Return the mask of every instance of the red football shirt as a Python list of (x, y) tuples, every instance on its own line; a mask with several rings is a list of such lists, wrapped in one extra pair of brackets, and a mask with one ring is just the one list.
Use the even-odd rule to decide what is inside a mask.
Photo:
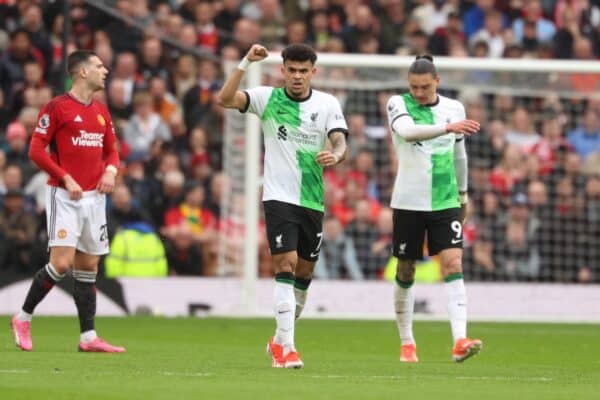
[[(94, 100), (88, 104), (82, 103), (68, 94), (64, 94), (53, 99), (42, 108), (39, 114), (37, 125), (32, 136), (29, 153), (30, 159), (50, 175), (48, 185), (65, 187), (61, 179), (68, 173), (79, 184), (84, 191), (94, 190), (106, 168), (109, 164), (118, 167), (119, 160), (117, 151), (116, 138), (110, 115), (106, 106)], [(45, 150), (49, 147), (49, 155)]]

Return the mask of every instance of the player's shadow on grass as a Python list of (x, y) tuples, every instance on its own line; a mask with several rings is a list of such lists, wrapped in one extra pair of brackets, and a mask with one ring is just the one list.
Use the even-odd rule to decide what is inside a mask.
[[(120, 308), (127, 314), (129, 314), (129, 310), (125, 300), (123, 288), (119, 281), (115, 279), (109, 279), (99, 276), (98, 277), (96, 283), (97, 290), (109, 298)], [(14, 283), (24, 280), (28, 280), (32, 279), (32, 275), (26, 275), (9, 270), (0, 272), (0, 290)], [(70, 273), (57, 284), (55, 289), (59, 288), (70, 294), (72, 298), (73, 292), (73, 279)]]

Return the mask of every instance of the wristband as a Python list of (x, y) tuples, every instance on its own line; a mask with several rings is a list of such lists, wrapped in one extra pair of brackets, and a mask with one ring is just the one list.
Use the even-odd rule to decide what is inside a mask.
[(116, 176), (118, 172), (117, 168), (114, 166), (109, 164), (105, 169), (106, 171), (111, 172)]
[(459, 194), (459, 200), (462, 206), (463, 203), (464, 204), (468, 203), (468, 193), (466, 192), (462, 192), (460, 193)]
[(237, 68), (243, 71), (246, 71), (251, 62), (251, 61), (248, 60), (247, 57), (244, 57), (239, 64)]

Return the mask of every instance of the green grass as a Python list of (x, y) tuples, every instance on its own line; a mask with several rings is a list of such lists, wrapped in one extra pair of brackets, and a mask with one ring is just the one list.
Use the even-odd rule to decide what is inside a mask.
[(469, 327), (471, 335), (484, 339), (484, 349), (480, 355), (462, 364), (455, 364), (450, 361), (451, 342), (448, 323), (416, 322), (415, 329), (421, 363), (417, 365), (401, 365), (398, 360), (398, 340), (395, 323), (388, 321), (353, 321), (301, 320), (297, 325), (296, 342), (305, 363), (303, 370), (272, 369), (264, 350), (266, 341), (273, 330), (274, 322), (266, 319), (179, 319), (145, 318), (99, 319), (96, 326), (107, 340), (127, 346), (127, 354), (85, 354), (76, 352), (78, 324), (75, 318), (35, 318), (33, 327), (34, 353), (20, 352), (13, 344), (8, 317), (0, 317), (0, 350), (0, 400), (177, 399), (301, 399), (305, 400), (320, 399), (500, 399), (504, 400), (573, 399), (600, 399), (600, 326), (594, 325), (472, 323)]

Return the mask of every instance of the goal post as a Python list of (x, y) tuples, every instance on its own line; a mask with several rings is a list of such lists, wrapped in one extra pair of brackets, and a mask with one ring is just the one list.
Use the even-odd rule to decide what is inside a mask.
[[(600, 88), (600, 63), (592, 61), (522, 59), (495, 59), (435, 57), (434, 61), (441, 80), (440, 89), (443, 93), (449, 92), (458, 98), (468, 93), (491, 97), (505, 95), (525, 99), (532, 104), (553, 99), (561, 105), (570, 120), (571, 128), (580, 123), (583, 110), (581, 104), (589, 99), (599, 99), (597, 92)], [(227, 185), (229, 192), (223, 196), (223, 219), (242, 221), (243, 229), (221, 235), (220, 255), (222, 275), (233, 275), (241, 278), (242, 294), (241, 312), (250, 315), (255, 311), (258, 270), (258, 247), (261, 174), (262, 137), (258, 118), (229, 110), (226, 114), (224, 160), (224, 174), (238, 182)], [(334, 54), (318, 53), (317, 73), (313, 80), (313, 87), (337, 95), (348, 119), (349, 115), (363, 114), (368, 129), (373, 127), (372, 132), (386, 132), (384, 111), (381, 107), (380, 93), (396, 93), (407, 88), (407, 70), (415, 58), (405, 56)], [(243, 87), (248, 88), (264, 85), (278, 86), (282, 84), (280, 68), (282, 61), (279, 53), (271, 53), (264, 61), (250, 64), (244, 79)], [(388, 205), (389, 198), (385, 194), (379, 199), (384, 207)], [(227, 246), (237, 239), (243, 246)], [(233, 204), (243, 199), (242, 206)], [(231, 251), (237, 251), (239, 256), (232, 256)], [(353, 139), (351, 134), (349, 141), (351, 145)], [(589, 87), (594, 82), (597, 87)], [(387, 182), (389, 187), (394, 180)], [(236, 156), (238, 161), (231, 162)]]

